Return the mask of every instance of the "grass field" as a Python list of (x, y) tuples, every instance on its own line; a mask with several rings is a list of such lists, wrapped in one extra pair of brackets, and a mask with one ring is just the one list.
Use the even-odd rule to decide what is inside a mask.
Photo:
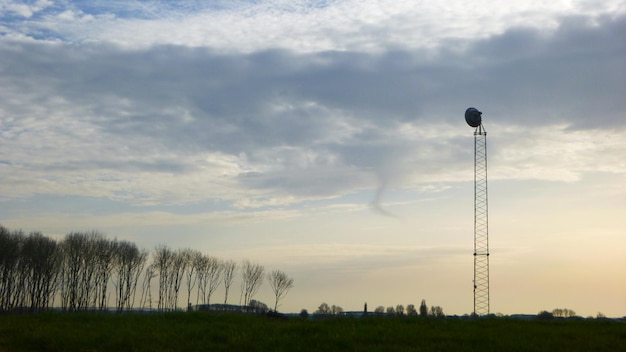
[(403, 317), (391, 318), (386, 317), (306, 319), (296, 318), (283, 319), (239, 314), (223, 314), (196, 312), (137, 314), (71, 313), (50, 312), (41, 314), (14, 314), (0, 315), (0, 351), (408, 351), (626, 351), (626, 323), (607, 320), (520, 320), (504, 318), (494, 318), (473, 320), (453, 319), (427, 319)]

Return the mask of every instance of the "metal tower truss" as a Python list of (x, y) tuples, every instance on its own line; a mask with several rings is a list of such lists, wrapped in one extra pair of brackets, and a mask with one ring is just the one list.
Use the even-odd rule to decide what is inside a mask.
[(475, 153), (474, 160), (474, 270), (474, 314), (480, 316), (490, 314), (489, 291), (489, 260), (488, 229), (488, 200), (487, 177), (487, 148), (486, 137), (487, 133), (482, 124), (477, 126), (474, 132)]

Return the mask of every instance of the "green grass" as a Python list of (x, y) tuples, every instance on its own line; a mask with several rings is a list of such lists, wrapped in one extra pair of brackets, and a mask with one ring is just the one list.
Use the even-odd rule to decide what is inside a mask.
[(115, 314), (49, 312), (41, 314), (12, 314), (0, 316), (0, 351), (408, 351), (626, 351), (626, 323), (606, 320), (573, 320), (529, 321), (501, 318), (470, 320), (448, 319), (392, 318), (385, 317), (309, 319), (291, 318), (287, 320), (239, 314), (191, 313)]

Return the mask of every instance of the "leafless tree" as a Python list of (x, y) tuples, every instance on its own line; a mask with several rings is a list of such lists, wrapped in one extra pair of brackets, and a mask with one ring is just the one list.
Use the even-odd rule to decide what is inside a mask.
[(385, 313), (385, 307), (383, 306), (380, 306), (376, 307), (374, 311), (376, 315), (381, 315)]
[(218, 287), (220, 282), (223, 267), (220, 260), (217, 258), (209, 256), (202, 256), (199, 266), (198, 273), (198, 295), (202, 297), (202, 304), (210, 304), (210, 299), (212, 295)]
[(60, 264), (57, 243), (53, 240), (45, 237), (40, 233), (36, 232), (31, 234), (25, 239), (22, 250), (21, 260), (24, 264), (21, 270), (24, 278), (25, 286), (26, 302), (30, 309), (34, 311), (47, 308), (53, 296)]
[(187, 269), (185, 273), (186, 277), (187, 289), (188, 294), (187, 305), (189, 308), (191, 305), (191, 300), (190, 302), (191, 293), (198, 281), (198, 272), (201, 265), (202, 257), (202, 252), (195, 250), (188, 249), (183, 251), (187, 264)]
[(245, 260), (242, 265), (242, 291), (244, 299), (244, 305), (248, 306), (250, 301), (258, 291), (263, 283), (264, 275), (264, 267), (258, 264)]
[(294, 279), (290, 278), (283, 272), (279, 270), (274, 270), (268, 274), (268, 280), (271, 287), (275, 295), (275, 302), (274, 311), (276, 311), (280, 301), (288, 292), (293, 286)]
[(20, 253), (24, 235), (20, 232), (12, 231), (0, 226), (0, 310), (9, 310), (15, 307), (16, 296), (19, 290), (17, 286), (19, 281), (19, 272), (18, 268), (20, 257)]
[(174, 254), (170, 248), (164, 245), (159, 245), (155, 248), (154, 257), (154, 265), (156, 272), (158, 272), (159, 279), (158, 302), (157, 306), (158, 310), (165, 310), (169, 308), (168, 294), (171, 281), (170, 276), (170, 266), (172, 265)]
[(108, 305), (108, 298), (107, 294), (108, 290), (108, 285), (113, 268), (115, 256), (117, 253), (118, 242), (109, 240), (104, 238), (98, 238), (95, 244), (96, 248), (95, 253), (95, 275), (94, 273), (95, 281), (95, 295), (96, 305), (99, 310), (105, 310)]
[(219, 286), (221, 275), (223, 268), (221, 261), (217, 258), (213, 257), (207, 257), (207, 264), (206, 268), (205, 279), (208, 284), (208, 289), (206, 290), (207, 300), (207, 304), (210, 304), (210, 299), (212, 295)]
[(61, 247), (63, 255), (63, 264), (61, 272), (61, 292), (62, 308), (72, 311), (88, 309), (90, 306), (95, 307), (96, 301), (95, 297), (96, 277), (95, 273), (96, 253), (97, 248), (95, 244), (103, 236), (99, 233), (94, 231), (85, 233), (75, 232), (68, 234), (61, 243)]
[(186, 270), (187, 262), (185, 259), (184, 251), (176, 251), (173, 256), (173, 260), (170, 267), (171, 271), (169, 277), (169, 293), (168, 298), (170, 307), (176, 310), (177, 308), (179, 291), (184, 277), (184, 273)]
[[(142, 284), (142, 290), (140, 298), (140, 307), (143, 309), (147, 308), (152, 310), (152, 304), (151, 283), (152, 279), (156, 276), (156, 266), (152, 265), (148, 265), (144, 273)], [(146, 303), (148, 304), (146, 307)]]
[(237, 269), (237, 263), (231, 260), (222, 262), (223, 270), (223, 279), (225, 295), (224, 300), (224, 304), (227, 304), (227, 301), (230, 287), (232, 283)]
[(404, 306), (402, 304), (398, 304), (396, 307), (396, 314), (399, 316), (403, 316), (405, 312)]
[(146, 262), (147, 258), (147, 252), (138, 249), (134, 243), (123, 241), (118, 243), (117, 248), (117, 253), (115, 259), (115, 271), (117, 279), (115, 284), (116, 290), (116, 307), (118, 311), (127, 310), (132, 309), (134, 303), (137, 284)]

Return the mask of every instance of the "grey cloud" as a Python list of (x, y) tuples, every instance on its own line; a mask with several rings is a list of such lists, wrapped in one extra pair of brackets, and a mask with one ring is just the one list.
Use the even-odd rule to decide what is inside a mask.
[[(194, 167), (170, 155), (192, 155), (208, 151), (243, 156), (258, 169), (241, 175), (238, 180), (244, 187), (276, 190), (286, 194), (332, 196), (371, 186), (376, 177), (386, 181), (397, 174), (434, 173), (452, 170), (463, 155), (462, 140), (450, 135), (437, 142), (418, 137), (395, 135), (402, 125), (427, 126), (445, 123), (465, 128), (461, 113), (472, 104), (484, 110), (487, 123), (537, 126), (565, 122), (576, 128), (607, 128), (625, 126), (626, 64), (622, 57), (625, 45), (626, 17), (613, 18), (599, 18), (597, 25), (588, 25), (589, 18), (564, 18), (553, 33), (541, 33), (531, 29), (513, 29), (494, 37), (453, 47), (453, 43), (437, 52), (392, 50), (381, 54), (353, 52), (329, 52), (298, 54), (278, 49), (248, 54), (220, 54), (209, 49), (166, 46), (130, 51), (104, 45), (36, 44), (5, 41), (0, 53), (2, 96), (2, 131), (8, 133), (13, 123), (27, 117), (45, 126), (49, 113), (68, 108), (63, 121), (75, 119), (92, 128), (98, 139), (128, 144), (132, 160), (100, 158), (57, 167), (91, 167), (156, 170), (181, 174)], [(54, 132), (71, 144), (72, 134), (55, 125)], [(300, 158), (307, 150), (318, 156), (303, 164)], [(293, 148), (295, 154), (287, 155), (281, 147)]]

